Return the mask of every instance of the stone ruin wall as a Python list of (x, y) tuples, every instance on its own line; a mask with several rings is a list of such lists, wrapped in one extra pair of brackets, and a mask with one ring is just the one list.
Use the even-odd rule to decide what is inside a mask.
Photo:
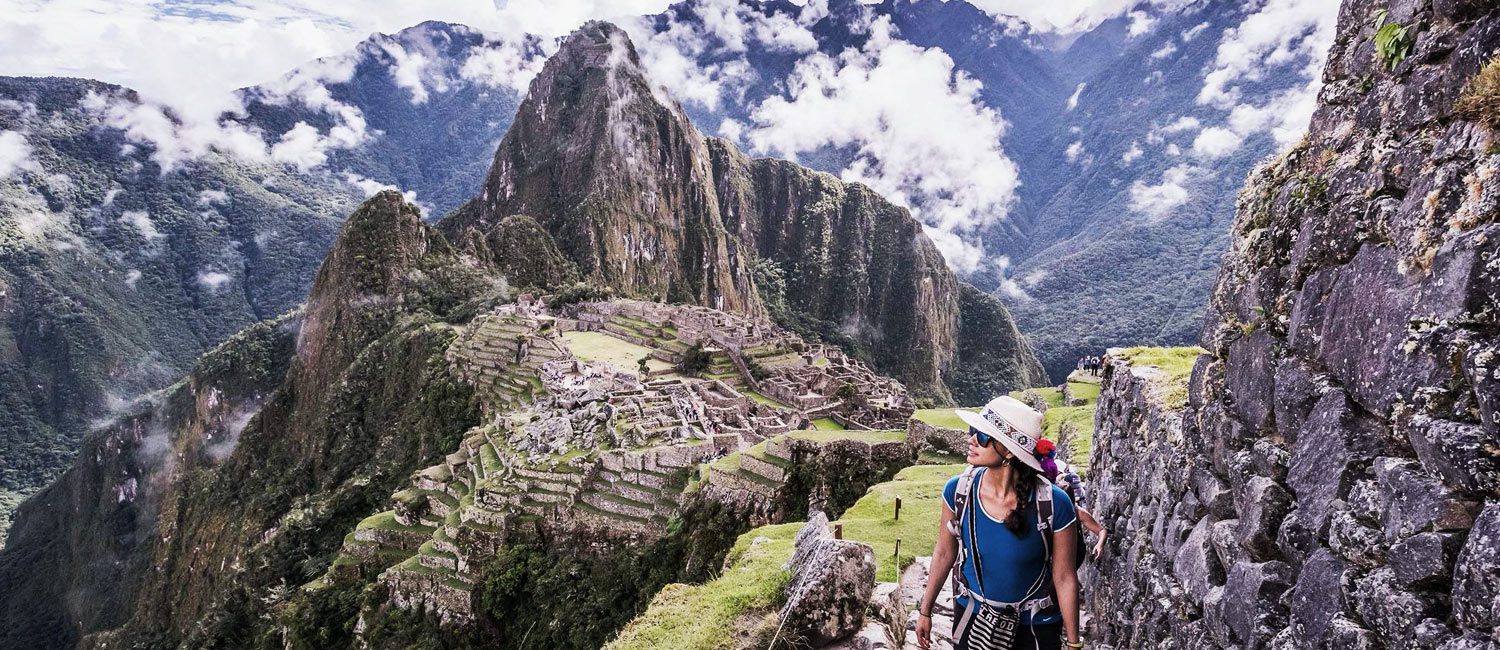
[[(1500, 4), (1474, 0), (1345, 1), (1308, 140), (1257, 171), (1241, 194), (1237, 220), (1213, 296), (1186, 406), (1173, 411), (1159, 374), (1112, 358), (1096, 415), (1094, 515), (1112, 532), (1106, 557), (1083, 571), (1094, 642), (1118, 648), (1303, 648), (1489, 650), (1500, 648), (1500, 337), (1500, 133), (1454, 112), (1463, 90), (1500, 51)], [(1378, 10), (1409, 33), (1410, 52), (1400, 60), (1379, 61), (1374, 40)]]

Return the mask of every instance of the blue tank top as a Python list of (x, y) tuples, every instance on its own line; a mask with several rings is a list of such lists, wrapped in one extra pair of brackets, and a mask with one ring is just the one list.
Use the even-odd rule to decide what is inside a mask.
[[(969, 587), (991, 601), (1016, 602), (1027, 598), (1029, 590), (1041, 580), (1049, 582), (1052, 578), (1041, 533), (1037, 529), (1037, 508), (1034, 503), (1026, 512), (1027, 525), (1024, 534), (1018, 537), (999, 520), (989, 515), (978, 497), (978, 487), (985, 469), (981, 469), (975, 476), (969, 499), (974, 504), (973, 517), (963, 517), (959, 543), (967, 545), (970, 526), (976, 526), (977, 549), (971, 549), (962, 570)], [(1077, 521), (1076, 509), (1064, 491), (1053, 484), (1051, 488), (1053, 503), (1053, 529), (1060, 532)], [(1061, 620), (1060, 613), (1043, 614), (1032, 620), (1029, 613), (1022, 611), (1021, 622), (1025, 624), (1050, 624)], [(951, 511), (954, 507), (954, 501), (961, 475), (948, 480), (943, 492), (943, 499)], [(985, 579), (982, 593), (973, 567), (976, 561), (981, 562)], [(967, 599), (958, 598), (959, 609), (967, 605)]]

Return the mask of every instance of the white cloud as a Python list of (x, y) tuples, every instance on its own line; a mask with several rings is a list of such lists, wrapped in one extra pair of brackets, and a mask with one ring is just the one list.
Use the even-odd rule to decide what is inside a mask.
[(1122, 163), (1128, 165), (1141, 158), (1144, 153), (1138, 142), (1133, 141), (1129, 150), (1122, 155), (1121, 159)]
[(196, 203), (199, 206), (208, 206), (214, 204), (220, 204), (227, 203), (229, 199), (229, 195), (225, 192), (220, 190), (201, 190)]
[(36, 164), (32, 157), (32, 149), (24, 135), (18, 131), (0, 130), (0, 179), (7, 178), (24, 170), (36, 168)]
[(1185, 31), (1181, 35), (1183, 42), (1189, 42), (1193, 40), (1210, 26), (1208, 22), (1203, 22)]
[(1081, 93), (1088, 84), (1085, 82), (1080, 82), (1076, 88), (1074, 93), (1068, 98), (1066, 106), (1066, 110), (1071, 111), (1075, 109), (1078, 103)]
[(266, 160), (267, 151), (259, 131), (233, 121), (221, 120), (217, 114), (206, 118), (180, 114), (161, 105), (134, 101), (117, 94), (100, 95), (90, 91), (80, 105), (108, 126), (124, 131), (125, 137), (132, 142), (153, 147), (151, 158), (160, 166), (163, 173), (169, 172), (189, 160), (217, 151), (249, 161)]
[(127, 287), (133, 290), (142, 276), (142, 272), (137, 269), (130, 269), (125, 273), (124, 281)]
[(0, 69), (14, 75), (86, 77), (124, 85), (173, 108), (198, 115), (232, 105), (228, 98), (234, 89), (255, 85), (276, 77), (306, 61), (346, 52), (374, 32), (392, 33), (427, 20), (442, 20), (467, 25), (496, 36), (517, 37), (526, 32), (548, 39), (568, 33), (590, 18), (612, 18), (660, 12), (671, 0), (485, 0), (379, 0), (316, 2), (305, 0), (277, 0), (273, 2), (180, 4), (141, 0), (11, 0), (0, 17)]
[(724, 118), (719, 125), (718, 131), (721, 136), (733, 142), (737, 143), (741, 143), (745, 127), (746, 128), (744, 124), (732, 118)]
[(1130, 20), (1128, 27), (1128, 36), (1133, 37), (1147, 33), (1154, 25), (1156, 21), (1147, 11), (1130, 11), (1127, 15)]
[(952, 59), (938, 48), (924, 49), (896, 37), (886, 18), (872, 23), (870, 39), (862, 50), (849, 49), (835, 57), (817, 53), (803, 57), (787, 80), (788, 95), (769, 98), (752, 112), (753, 126), (745, 135), (754, 151), (788, 157), (830, 146), (852, 149), (856, 160), (841, 173), (846, 180), (864, 182), (895, 202), (911, 205), (914, 215), (942, 237), (933, 236), (953, 267), (965, 272), (974, 269), (978, 230), (1005, 217), (1019, 184), (1017, 167), (1001, 150), (1000, 139), (1007, 126), (998, 113), (980, 102), (981, 83), (956, 70)]
[(424, 80), (428, 75), (427, 70), (433, 59), (420, 51), (408, 53), (398, 42), (389, 42), (381, 44), (385, 51), (395, 61), (391, 71), (396, 83), (410, 92), (411, 96), (410, 101), (414, 104), (424, 104), (429, 97)]
[(146, 211), (126, 211), (119, 218), (120, 222), (133, 226), (145, 240), (149, 242), (167, 237), (158, 230)]
[(424, 216), (430, 208), (418, 202), (415, 192), (411, 190), (402, 190), (397, 186), (384, 183), (349, 172), (343, 172), (343, 180), (360, 190), (366, 198), (386, 190), (394, 190), (400, 192), (405, 201), (417, 206)]
[(1065, 157), (1069, 163), (1075, 163), (1085, 153), (1086, 149), (1081, 141), (1075, 141), (1066, 148), (1065, 153)]
[(1201, 174), (1202, 170), (1186, 165), (1179, 165), (1163, 171), (1161, 183), (1154, 185), (1148, 185), (1140, 181), (1134, 182), (1130, 189), (1130, 206), (1132, 210), (1158, 219), (1167, 216), (1172, 210), (1185, 204), (1191, 197), (1190, 191), (1187, 186), (1193, 178)]
[[(1149, 7), (1161, 12), (1179, 12), (1193, 5), (1198, 0), (968, 0), (974, 5), (1000, 19), (1006, 16), (1016, 16), (1038, 30), (1063, 33), (1074, 33), (1090, 30), (1106, 20), (1126, 15), (1131, 12), (1145, 14), (1148, 20), (1151, 16), (1140, 8)], [(1132, 37), (1150, 28), (1148, 24), (1139, 32), (1132, 32)], [(1136, 19), (1132, 17), (1131, 30), (1136, 29)]]
[(751, 50), (805, 55), (816, 51), (819, 42), (807, 27), (828, 14), (827, 0), (808, 2), (794, 15), (779, 13), (767, 16), (759, 5), (738, 0), (704, 0), (687, 5), (700, 19), (695, 21), (670, 20), (664, 29), (642, 18), (622, 21), (652, 81), (670, 91), (680, 102), (697, 104), (711, 110), (717, 110), (726, 95), (741, 102), (745, 85), (754, 80), (756, 73), (744, 55)]
[(1173, 42), (1169, 41), (1162, 46), (1162, 47), (1155, 51), (1149, 56), (1153, 59), (1160, 59), (1168, 57), (1177, 52), (1177, 47)]
[(1170, 144), (1166, 147), (1165, 152), (1167, 155), (1175, 157), (1181, 155), (1181, 150), (1179, 146), (1175, 144)]
[(510, 40), (491, 44), (474, 52), (464, 61), (459, 74), (462, 79), (479, 83), (494, 88), (509, 89), (522, 94), (532, 80), (546, 62), (539, 49), (529, 49)]
[(1194, 154), (1202, 158), (1211, 160), (1223, 157), (1237, 150), (1243, 143), (1243, 137), (1232, 130), (1219, 127), (1210, 127), (1202, 130), (1194, 140), (1193, 147)]
[(1161, 128), (1159, 132), (1169, 134), (1196, 130), (1201, 127), (1201, 122), (1196, 118), (1192, 116), (1183, 116), (1177, 120)]
[(197, 284), (204, 290), (212, 294), (217, 294), (229, 283), (233, 280), (232, 276), (222, 272), (216, 271), (200, 271), (196, 277)]
[(1236, 82), (1261, 80), (1268, 71), (1280, 66), (1300, 63), (1302, 76), (1309, 81), (1309, 87), (1315, 96), (1327, 52), (1333, 41), (1339, 4), (1335, 2), (1311, 2), (1304, 0), (1269, 0), (1258, 11), (1250, 15), (1239, 25), (1226, 31), (1217, 51), (1213, 69), (1207, 74), (1197, 99), (1199, 104), (1210, 105), (1227, 110), (1239, 103), (1240, 92)]
[(1264, 105), (1240, 104), (1232, 109), (1228, 119), (1228, 126), (1237, 133), (1247, 136), (1255, 132), (1269, 131), (1281, 148), (1289, 147), (1301, 139), (1316, 108), (1317, 93), (1305, 87), (1295, 87), (1272, 96)]

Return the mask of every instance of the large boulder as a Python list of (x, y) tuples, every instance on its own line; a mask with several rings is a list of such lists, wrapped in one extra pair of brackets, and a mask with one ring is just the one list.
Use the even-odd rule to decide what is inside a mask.
[(786, 566), (793, 574), (785, 590), (787, 601), (780, 613), (783, 636), (812, 647), (820, 647), (851, 635), (863, 626), (866, 608), (874, 590), (876, 564), (872, 548), (866, 544), (832, 538), (826, 518), (819, 514), (813, 517), (798, 534), (793, 558)]

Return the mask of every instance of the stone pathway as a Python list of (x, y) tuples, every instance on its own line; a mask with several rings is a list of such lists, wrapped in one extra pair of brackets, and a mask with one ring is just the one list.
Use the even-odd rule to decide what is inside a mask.
[[(918, 614), (918, 606), (928, 581), (931, 557), (918, 557), (901, 575), (901, 597), (908, 607), (907, 628), (904, 650), (915, 650), (919, 648), (914, 630)], [(951, 635), (953, 619), (953, 602), (951, 581), (944, 579), (944, 586), (938, 598), (932, 614), (932, 650), (952, 650), (953, 646)]]

